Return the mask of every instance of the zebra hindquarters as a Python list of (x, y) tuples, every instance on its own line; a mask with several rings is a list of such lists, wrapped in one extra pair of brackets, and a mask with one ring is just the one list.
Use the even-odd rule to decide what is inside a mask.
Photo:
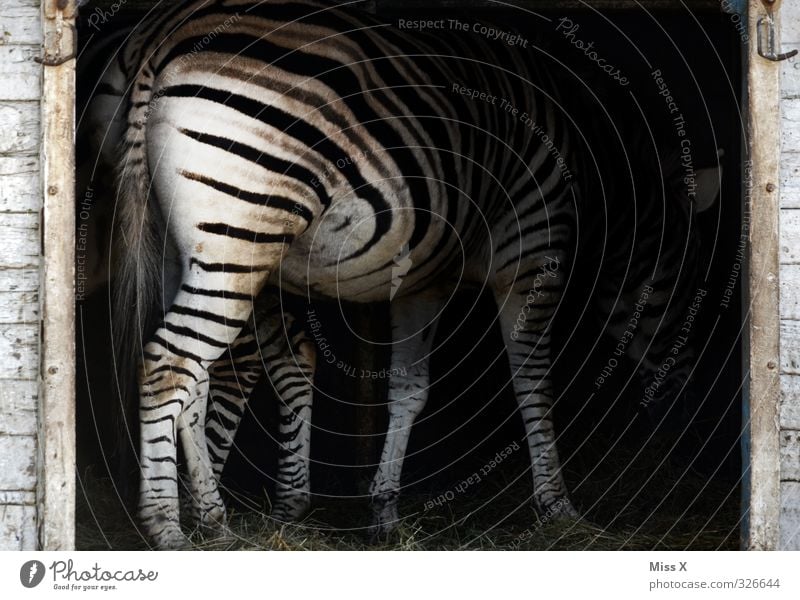
[(426, 404), (429, 393), (429, 361), (439, 315), (445, 299), (433, 291), (422, 295), (396, 297), (391, 304), (392, 340), (391, 363), (388, 396), (389, 422), (378, 469), (370, 487), (372, 518), (369, 535), (374, 539), (384, 537), (395, 528), (399, 520), (398, 505), (403, 464), (412, 426)]
[(558, 307), (566, 278), (564, 254), (555, 249), (529, 255), (520, 261), (519, 274), (510, 284), (495, 287), (494, 293), (499, 313), (499, 320), (511, 370), (514, 391), (524, 425), (530, 457), (534, 488), (533, 496), (535, 508), (540, 515), (574, 517), (578, 515), (569, 500), (556, 447), (556, 439), (553, 422), (553, 387), (551, 377), (551, 322)]

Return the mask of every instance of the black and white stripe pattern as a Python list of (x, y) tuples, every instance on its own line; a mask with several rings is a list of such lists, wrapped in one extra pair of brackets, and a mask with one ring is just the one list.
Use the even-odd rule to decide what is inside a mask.
[[(179, 432), (195, 427), (193, 435), (180, 436), (184, 449), (199, 437), (210, 370), (247, 325), (255, 299), (268, 281), (297, 294), (362, 302), (392, 299), (393, 368), (416, 364), (411, 376), (390, 379), (389, 426), (380, 466), (371, 487), (374, 534), (386, 533), (396, 521), (400, 476), (410, 428), (426, 402), (429, 379), (426, 357), (440, 311), (457, 285), (489, 287), (495, 298), (530, 452), (536, 509), (564, 516), (575, 516), (560, 469), (553, 430), (550, 329), (567, 278), (577, 197), (576, 180), (563, 169), (566, 164), (577, 174), (580, 136), (552, 96), (553, 81), (533, 61), (500, 44), (461, 35), (405, 34), (355, 12), (312, 1), (258, 3), (248, 0), (202, 1), (177, 4), (145, 22), (124, 50), (125, 79), (131, 83), (120, 162), (120, 230), (126, 233), (116, 298), (119, 351), (140, 364), (141, 478), (139, 512), (144, 528), (160, 548), (185, 546), (178, 519), (176, 453)], [(159, 263), (165, 236), (176, 246), (181, 269), (180, 284), (162, 320), (156, 316)], [(471, 94), (472, 89), (514, 100), (515, 115)], [(213, 478), (201, 477), (208, 485), (196, 491), (208, 507), (221, 506)], [(285, 412), (287, 423), (305, 419), (306, 402)], [(398, 255), (409, 267), (397, 284)], [(292, 484), (307, 496), (307, 477)], [(194, 464), (203, 469), (205, 458), (196, 450)], [(135, 354), (141, 329), (143, 350)]]

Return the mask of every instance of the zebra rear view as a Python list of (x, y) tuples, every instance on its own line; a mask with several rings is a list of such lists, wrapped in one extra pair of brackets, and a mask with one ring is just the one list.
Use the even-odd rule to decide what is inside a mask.
[[(196, 432), (209, 368), (235, 340), (251, 316), (254, 299), (268, 282), (310, 297), (365, 302), (392, 299), (393, 367), (417, 363), (431, 351), (437, 318), (458, 286), (488, 288), (494, 296), (530, 454), (536, 508), (555, 516), (575, 516), (561, 473), (552, 421), (550, 327), (568, 275), (576, 202), (575, 131), (553, 97), (549, 75), (508, 47), (454, 33), (450, 37), (397, 31), (364, 15), (313, 2), (196, 1), (172, 7), (144, 23), (126, 49), (123, 61), (132, 84), (120, 158), (118, 243), (123, 244), (115, 309), (115, 334), (119, 355), (138, 365), (141, 481), (138, 513), (146, 531), (160, 548), (178, 548), (188, 544), (179, 524), (177, 462), (178, 432)], [(429, 377), (426, 360), (412, 374), (389, 381), (389, 424), (380, 467), (371, 485), (374, 535), (387, 532), (396, 521), (402, 464), (412, 424), (427, 400)], [(177, 247), (183, 274), (174, 298), (164, 298), (165, 314), (157, 316), (161, 257), (165, 236)], [(183, 449), (207, 465), (206, 445), (181, 434)], [(207, 506), (222, 506), (216, 487), (198, 491)], [(397, 278), (398, 256), (402, 256), (403, 275)]]

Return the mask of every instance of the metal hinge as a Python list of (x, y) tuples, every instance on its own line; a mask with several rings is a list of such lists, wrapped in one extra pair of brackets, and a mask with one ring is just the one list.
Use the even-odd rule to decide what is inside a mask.
[(789, 52), (783, 53), (778, 52), (779, 48), (776, 31), (774, 13), (780, 4), (780, 0), (761, 0), (766, 9), (766, 15), (759, 18), (756, 25), (757, 33), (757, 49), (760, 56), (771, 61), (780, 61), (785, 60), (794, 56), (799, 52), (796, 49)]
[(43, 4), (43, 57), (34, 57), (34, 61), (45, 66), (59, 66), (77, 57), (78, 31), (74, 25), (75, 5), (74, 0), (46, 0)]

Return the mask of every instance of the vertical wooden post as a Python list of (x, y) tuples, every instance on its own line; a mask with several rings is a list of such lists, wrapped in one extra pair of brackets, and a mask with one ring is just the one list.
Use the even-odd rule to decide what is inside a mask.
[[(763, 0), (749, 0), (748, 17), (750, 34), (747, 69), (748, 118), (747, 149), (752, 165), (752, 188), (750, 210), (749, 296), (747, 300), (749, 321), (746, 359), (749, 363), (749, 382), (747, 397), (749, 404), (749, 485), (744, 486), (748, 494), (744, 499), (749, 510), (749, 525), (746, 541), (746, 548), (756, 550), (776, 550), (778, 543), (780, 506), (779, 369), (779, 194), (778, 189), (780, 170), (780, 64), (761, 57), (758, 52), (757, 22), (767, 13)], [(777, 19), (780, 0), (772, 3), (772, 9)]]
[(75, 0), (42, 0), (42, 19), (44, 38), (44, 61), (42, 90), (42, 173), (43, 187), (41, 308), (42, 322), (40, 360), (41, 380), (39, 414), (39, 466), (37, 496), (37, 518), (40, 548), (47, 550), (73, 550), (75, 543), (75, 388), (74, 305), (74, 245), (75, 223), (74, 182), (75, 59), (71, 57), (76, 43), (74, 26)]

